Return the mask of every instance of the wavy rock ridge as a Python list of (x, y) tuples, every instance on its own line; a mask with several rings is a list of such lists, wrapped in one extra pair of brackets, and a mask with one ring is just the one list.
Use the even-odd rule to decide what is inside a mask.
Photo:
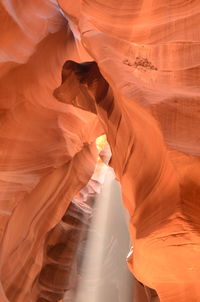
[[(1, 245), (0, 258), (1, 302), (36, 301), (36, 283), (44, 278), (42, 268), (50, 233), (55, 231), (73, 199), (90, 180), (97, 164), (97, 151), (94, 140), (102, 134), (106, 134), (112, 153), (110, 162), (121, 184), (124, 203), (130, 214), (130, 231), (133, 247), (128, 259), (130, 269), (138, 280), (147, 287), (152, 289), (148, 295), (150, 301), (159, 300), (163, 302), (200, 302), (199, 280), (200, 270), (199, 254), (200, 244), (199, 212), (200, 208), (200, 168), (199, 155), (200, 151), (199, 64), (199, 24), (200, 6), (197, 0), (184, 1), (176, 0), (164, 2), (160, 0), (114, 1), (103, 1), (79, 0), (74, 3), (67, 0), (45, 0), (31, 1), (1, 0), (0, 7), (1, 29), (0, 42), (0, 126), (1, 155), (0, 160), (0, 227)], [(59, 284), (61, 292), (65, 288)]]

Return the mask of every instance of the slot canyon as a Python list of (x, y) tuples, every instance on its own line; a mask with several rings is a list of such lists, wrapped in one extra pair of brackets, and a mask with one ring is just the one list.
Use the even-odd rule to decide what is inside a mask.
[(0, 0), (0, 180), (0, 302), (200, 302), (200, 1), (194, 0)]

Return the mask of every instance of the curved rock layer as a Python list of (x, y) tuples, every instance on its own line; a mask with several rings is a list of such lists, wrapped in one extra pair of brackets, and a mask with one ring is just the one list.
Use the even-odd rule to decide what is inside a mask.
[(200, 140), (199, 75), (200, 43), (199, 24), (200, 6), (197, 0), (172, 0), (165, 2), (161, 0), (113, 1), (78, 0), (73, 2), (68, 0), (40, 0), (23, 2), (19, 0), (0, 0), (1, 31), (0, 36), (0, 139), (1, 145), (0, 168), (0, 227), (1, 245), (0, 258), (1, 302), (17, 302), (34, 301), (34, 282), (42, 272), (43, 255), (49, 232), (60, 222), (74, 196), (87, 184), (93, 173), (97, 160), (97, 152), (94, 142), (97, 137), (105, 132), (112, 152), (112, 157), (109, 163), (114, 169), (117, 177), (121, 184), (124, 203), (130, 214), (130, 231), (133, 247), (128, 259), (130, 269), (140, 282), (151, 289), (148, 299), (159, 299), (152, 294), (156, 291), (161, 302), (200, 302), (199, 282), (200, 268), (199, 256), (200, 246), (199, 212), (200, 208), (200, 171), (199, 166)]
[(79, 244), (84, 238), (86, 234), (86, 230), (91, 214), (91, 209), (85, 205), (77, 204), (76, 202), (72, 202), (69, 207), (66, 213), (63, 217), (61, 221), (49, 234), (46, 245), (46, 255), (44, 263), (38, 279), (40, 289), (39, 293), (38, 302), (43, 298), (47, 301), (58, 301), (63, 298), (66, 291), (73, 290), (76, 286), (78, 275), (77, 267), (78, 265), (77, 256)]
[(36, 278), (31, 298), (38, 301), (57, 302), (64, 298), (71, 302), (75, 300), (78, 282), (81, 282), (82, 273), (81, 275), (80, 273), (82, 265), (84, 246), (87, 241), (87, 235), (92, 216), (95, 197), (98, 193), (103, 181), (104, 175), (103, 170), (106, 168), (100, 158), (99, 158), (93, 175), (85, 187), (82, 188), (70, 203), (66, 212), (59, 223), (48, 233), (44, 247), (44, 255), (42, 267), (39, 276)]

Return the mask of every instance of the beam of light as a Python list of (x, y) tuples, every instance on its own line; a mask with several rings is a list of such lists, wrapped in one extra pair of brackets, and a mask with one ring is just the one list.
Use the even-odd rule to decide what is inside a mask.
[[(128, 252), (130, 242), (123, 208), (121, 204), (119, 186), (115, 179), (112, 169), (107, 167), (107, 171), (104, 184), (103, 183), (102, 191), (96, 199), (93, 218), (89, 232), (81, 273), (81, 277), (78, 286), (75, 302), (132, 302), (133, 300), (132, 292), (133, 286), (133, 279), (127, 268), (126, 261), (126, 256)], [(101, 138), (100, 143), (104, 141), (104, 138)]]

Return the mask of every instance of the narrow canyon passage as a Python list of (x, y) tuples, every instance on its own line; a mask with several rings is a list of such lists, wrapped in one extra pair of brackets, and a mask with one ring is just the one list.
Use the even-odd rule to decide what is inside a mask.
[(200, 85), (200, 4), (198, 0), (46, 0), (0, 0), (0, 19), (1, 23), (0, 40), (0, 302), (200, 302)]

